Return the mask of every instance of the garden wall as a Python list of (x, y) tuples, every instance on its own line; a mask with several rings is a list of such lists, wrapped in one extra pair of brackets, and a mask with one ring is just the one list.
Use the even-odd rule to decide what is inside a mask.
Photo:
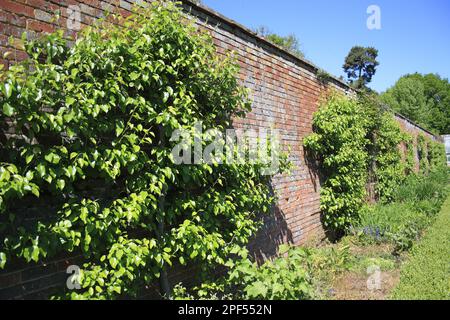
[[(312, 132), (312, 115), (317, 111), (319, 98), (328, 90), (334, 89), (350, 95), (355, 93), (343, 82), (331, 76), (325, 85), (317, 77), (318, 68), (305, 59), (300, 59), (261, 38), (246, 28), (208, 9), (186, 3), (186, 8), (202, 28), (210, 32), (221, 54), (231, 50), (237, 53), (241, 69), (240, 77), (244, 85), (251, 89), (251, 97), (253, 101), (253, 110), (243, 119), (235, 119), (234, 124), (236, 128), (274, 128), (280, 130), (283, 143), (286, 148), (290, 147), (290, 158), (294, 166), (290, 175), (273, 178), (273, 188), (278, 195), (279, 199), (272, 216), (267, 218), (266, 225), (252, 245), (253, 250), (260, 259), (274, 254), (279, 244), (285, 242), (301, 244), (313, 236), (323, 236), (320, 211), (319, 178), (313, 165), (307, 163), (302, 144), (303, 138)], [(107, 0), (66, 0), (54, 1), (32, 0), (0, 0), (0, 64), (7, 65), (26, 58), (26, 54), (20, 50), (20, 42), (8, 43), (8, 36), (20, 39), (22, 32), (27, 31), (29, 37), (35, 37), (44, 32), (51, 32), (62, 27), (68, 35), (76, 36), (78, 16), (82, 27), (93, 23), (96, 19), (104, 16), (105, 11), (113, 11), (125, 15), (129, 14), (133, 2), (145, 2), (141, 1)], [(67, 278), (66, 269), (77, 258), (62, 258), (48, 263), (35, 266), (17, 266), (13, 271), (0, 271), (0, 298), (44, 297), (54, 287), (64, 285)], [(398, 120), (404, 129), (416, 135), (420, 132), (431, 135), (399, 115)], [(5, 59), (1, 58), (6, 51), (13, 52)], [(174, 274), (177, 279), (184, 278), (184, 273)], [(54, 17), (55, 12), (60, 12), (60, 17), (57, 22)]]

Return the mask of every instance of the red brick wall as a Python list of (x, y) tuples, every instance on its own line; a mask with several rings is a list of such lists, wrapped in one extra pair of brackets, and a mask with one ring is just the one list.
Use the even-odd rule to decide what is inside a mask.
[[(414, 152), (415, 158), (415, 171), (418, 172), (420, 171), (419, 160), (417, 145), (417, 139), (420, 134), (422, 134), (426, 137), (431, 140), (438, 141), (442, 142), (442, 139), (433, 135), (433, 134), (421, 128), (417, 125), (408, 119), (402, 116), (397, 114), (395, 117), (400, 126), (402, 130), (406, 132), (413, 137)], [(406, 156), (406, 150), (404, 145), (402, 147)]]
[[(274, 128), (280, 130), (285, 148), (290, 147), (290, 159), (295, 166), (289, 176), (281, 176), (273, 178), (273, 188), (279, 199), (272, 216), (268, 217), (265, 226), (251, 246), (256, 255), (261, 258), (275, 254), (277, 246), (281, 243), (286, 242), (301, 244), (312, 236), (323, 235), (319, 206), (320, 202), (318, 176), (313, 166), (307, 165), (302, 144), (303, 138), (312, 132), (312, 120), (314, 112), (318, 110), (318, 99), (331, 88), (350, 94), (354, 94), (345, 84), (334, 78), (326, 85), (321, 84), (316, 77), (317, 68), (311, 63), (297, 58), (258, 37), (240, 25), (211, 11), (194, 6), (191, 12), (196, 18), (199, 26), (209, 31), (217, 46), (219, 53), (224, 53), (231, 50), (237, 52), (241, 70), (240, 77), (244, 85), (252, 90), (253, 110), (243, 119), (236, 119), (234, 123), (237, 128)], [(68, 10), (68, 5), (77, 5), (80, 10), (81, 27), (92, 24), (94, 20), (104, 15), (105, 10), (119, 12), (123, 15), (128, 15), (131, 3), (144, 1), (104, 0), (62, 0), (58, 1), (30, 0), (0, 0), (0, 64), (8, 65), (27, 56), (20, 49), (19, 41), (15, 41), (11, 46), (8, 42), (9, 35), (19, 39), (23, 31), (27, 31), (28, 37), (35, 37), (44, 32), (51, 32), (60, 28), (65, 29), (66, 34), (76, 37), (76, 30), (67, 30), (67, 24), (71, 22)], [(0, 298), (36, 297), (40, 293), (44, 295), (53, 287), (64, 285), (64, 271), (57, 266), (70, 263), (63, 259), (61, 263), (50, 262), (44, 265), (17, 267), (14, 272), (0, 272)], [(61, 18), (56, 22), (53, 15), (58, 10)], [(5, 51), (13, 52), (6, 59), (2, 58)], [(411, 128), (406, 126), (408, 130), (421, 130), (416, 127)]]

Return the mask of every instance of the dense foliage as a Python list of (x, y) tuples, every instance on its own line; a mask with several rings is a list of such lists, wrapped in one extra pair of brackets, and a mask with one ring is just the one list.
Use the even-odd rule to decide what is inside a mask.
[(422, 126), (439, 134), (448, 134), (450, 131), (450, 84), (448, 80), (434, 74), (421, 75), (417, 74), (406, 75), (400, 78), (394, 86), (381, 95), (381, 99), (396, 111), (404, 115)]
[(376, 205), (368, 205), (362, 210), (360, 221), (355, 223), (356, 231), (363, 240), (382, 242), (391, 242), (395, 244), (397, 252), (409, 250), (420, 236), (424, 229), (434, 222), (435, 218), (448, 194), (448, 188), (449, 174), (447, 169), (443, 167), (441, 162), (440, 166), (433, 169), (431, 173), (427, 176), (423, 175), (409, 175), (402, 184), (397, 186), (390, 203), (380, 203)]
[[(173, 264), (196, 265), (202, 270), (208, 270), (225, 262), (231, 251), (245, 245), (258, 227), (258, 214), (268, 211), (273, 200), (268, 183), (270, 177), (262, 175), (263, 162), (224, 164), (175, 165), (171, 151), (177, 143), (169, 140), (176, 129), (185, 129), (191, 133), (196, 121), (203, 121), (203, 136), (191, 137), (186, 146), (187, 150), (201, 137), (204, 147), (210, 134), (205, 129), (215, 129), (221, 132), (231, 126), (231, 118), (249, 110), (246, 92), (237, 81), (238, 68), (232, 57), (218, 58), (210, 36), (199, 32), (172, 2), (156, 3), (125, 19), (116, 17), (115, 23), (102, 22), (97, 26), (85, 29), (71, 48), (59, 32), (25, 44), (31, 59), (1, 74), (0, 101), (2, 131), (18, 133), (2, 142), (0, 162), (0, 268), (6, 268), (15, 261), (38, 262), (59, 254), (82, 253), (85, 263), (80, 278), (82, 289), (68, 294), (70, 298), (111, 298), (140, 296), (142, 287), (160, 279), (163, 296), (170, 293), (166, 272)], [(29, 207), (42, 208), (47, 212), (30, 220), (21, 208), (21, 203), (28, 203)]]
[(353, 46), (345, 60), (343, 67), (344, 71), (347, 75), (349, 82), (356, 88), (360, 89), (365, 88), (367, 84), (371, 82), (372, 78), (376, 74), (376, 69), (379, 64), (377, 60), (378, 54), (378, 50), (372, 47)]
[[(317, 160), (319, 164), (319, 170), (324, 180), (321, 192), (321, 205), (324, 215), (325, 225), (334, 231), (343, 232), (347, 230), (349, 226), (358, 221), (358, 217), (366, 198), (366, 186), (369, 182), (374, 185), (376, 199), (384, 203), (388, 203), (395, 199), (396, 190), (406, 181), (408, 175), (415, 175), (415, 156), (414, 139), (400, 129), (398, 122), (394, 119), (393, 114), (383, 106), (374, 94), (362, 94), (356, 99), (333, 95), (324, 102), (314, 117), (314, 133), (305, 139), (304, 145), (312, 154), (313, 159)], [(417, 138), (417, 148), (421, 173), (427, 175), (432, 170), (442, 166), (445, 162), (444, 148), (442, 143), (432, 141), (421, 133)]]
[(180, 299), (233, 299), (256, 300), (294, 300), (317, 299), (326, 295), (320, 290), (323, 283), (349, 269), (350, 265), (350, 256), (349, 249), (346, 245), (339, 248), (320, 248), (290, 247), (282, 244), (279, 249), (279, 256), (259, 265), (249, 259), (246, 253), (238, 259), (227, 262), (228, 272), (216, 281), (204, 283), (200, 286), (188, 289), (179, 284), (175, 290), (175, 298)]
[(367, 133), (368, 122), (363, 109), (357, 101), (334, 93), (323, 103), (314, 117), (314, 133), (303, 140), (305, 147), (312, 153), (312, 157), (318, 160), (320, 165), (320, 173), (325, 179), (321, 191), (321, 208), (324, 214), (324, 224), (332, 230), (339, 231), (344, 230), (352, 224), (365, 200), (366, 190), (368, 154), (366, 150), (368, 144)]
[(390, 112), (382, 112), (381, 121), (377, 131), (375, 131), (375, 139), (374, 143), (375, 151), (374, 167), (376, 197), (380, 200), (385, 201), (390, 201), (398, 185), (402, 183), (406, 174), (406, 168), (402, 153), (401, 144), (407, 142), (407, 135), (402, 132), (398, 123)]
[(426, 137), (422, 134), (417, 135), (417, 148), (419, 163), (420, 172), (423, 174), (427, 174), (429, 171), (430, 167), (430, 163), (428, 155), (428, 145)]

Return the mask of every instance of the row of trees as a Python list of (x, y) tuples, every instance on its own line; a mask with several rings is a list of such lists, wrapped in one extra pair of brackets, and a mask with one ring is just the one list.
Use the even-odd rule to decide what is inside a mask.
[(450, 84), (448, 80), (443, 78), (436, 74), (430, 74), (424, 75), (417, 73), (403, 76), (398, 80), (396, 84), (381, 95), (381, 99), (393, 109), (426, 128), (437, 134), (445, 134), (450, 133)]

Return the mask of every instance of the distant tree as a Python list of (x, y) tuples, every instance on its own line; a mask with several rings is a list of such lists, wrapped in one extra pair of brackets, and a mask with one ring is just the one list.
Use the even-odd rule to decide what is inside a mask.
[(411, 120), (428, 128), (429, 116), (428, 112), (429, 110), (429, 103), (425, 93), (424, 86), (422, 82), (410, 77), (401, 77), (393, 87), (389, 89), (383, 94), (381, 96), (382, 101), (393, 109)]
[(403, 76), (397, 82), (394, 86), (381, 95), (381, 99), (392, 108), (398, 112), (430, 130), (440, 134), (445, 134), (450, 133), (450, 84), (448, 79), (442, 79), (439, 75), (433, 74), (422, 75), (417, 73)]
[(442, 78), (436, 74), (428, 74), (423, 76), (419, 74), (414, 75), (423, 82), (424, 88), (424, 92), (430, 103), (430, 127), (442, 134), (450, 134), (450, 84), (448, 79)]
[(348, 55), (345, 60), (345, 65), (344, 63), (343, 68), (347, 75), (349, 82), (359, 89), (364, 88), (367, 84), (371, 82), (373, 76), (376, 72), (376, 68), (380, 63), (376, 60), (378, 56), (378, 50), (372, 47), (354, 46), (350, 51)]
[(293, 34), (285, 36), (281, 36), (270, 31), (267, 27), (261, 26), (255, 30), (257, 34), (263, 37), (269, 41), (285, 49), (291, 53), (299, 57), (304, 57), (304, 53), (300, 50), (300, 43), (297, 37)]

